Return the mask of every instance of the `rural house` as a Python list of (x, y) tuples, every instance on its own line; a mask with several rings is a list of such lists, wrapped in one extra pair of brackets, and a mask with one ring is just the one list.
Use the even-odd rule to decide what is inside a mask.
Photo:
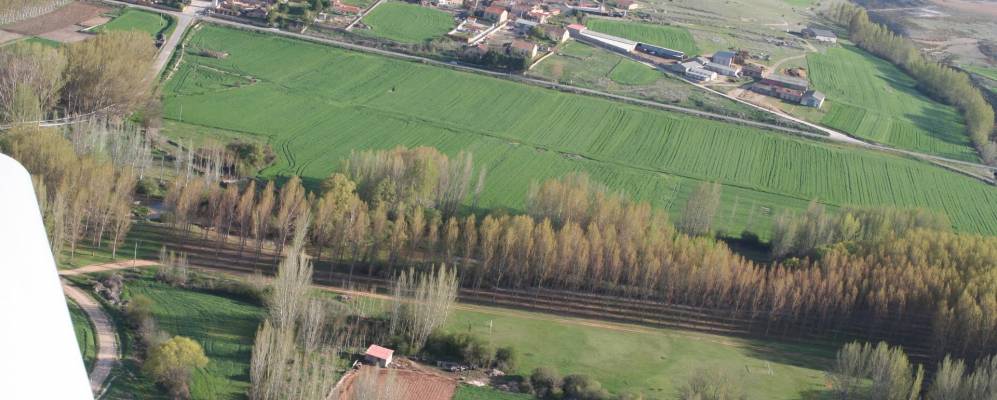
[(519, 18), (514, 22), (514, 27), (518, 33), (525, 35), (529, 35), (533, 29), (540, 25), (536, 22), (521, 18)]
[(829, 43), (836, 43), (837, 39), (836, 34), (829, 30), (809, 27), (802, 30), (802, 35), (807, 38), (811, 38), (816, 40), (820, 42)]
[(705, 65), (705, 69), (715, 72), (721, 75), (733, 77), (741, 77), (741, 68), (735, 65), (727, 66), (712, 62)]
[(377, 365), (381, 367), (386, 367), (391, 364), (393, 355), (393, 350), (382, 347), (375, 344), (371, 344), (366, 351), (364, 355), (365, 361), (371, 364)]
[(749, 62), (743, 65), (742, 72), (744, 75), (756, 78), (761, 78), (766, 74), (767, 67), (763, 65)]
[(510, 47), (510, 51), (512, 55), (523, 57), (527, 59), (532, 60), (536, 56), (538, 48), (536, 44), (528, 41), (522, 40), (514, 40)]
[(563, 28), (558, 26), (545, 24), (540, 27), (543, 32), (545, 37), (555, 42), (560, 43), (567, 41), (569, 37), (569, 34), (567, 30)]
[(725, 50), (716, 52), (712, 57), (712, 62), (726, 67), (730, 67), (737, 54), (735, 52)]
[(686, 77), (691, 80), (701, 82), (706, 82), (711, 81), (717, 78), (717, 73), (708, 70), (700, 67), (689, 69), (685, 74)]
[(637, 9), (639, 5), (633, 0), (617, 0), (615, 4), (617, 8), (624, 10), (633, 10)]
[(508, 19), (508, 11), (504, 8), (496, 6), (490, 6), (485, 9), (483, 14), (484, 18), (493, 21), (497, 23), (502, 23)]
[(806, 92), (801, 100), (801, 105), (817, 108), (821, 108), (823, 103), (825, 100), (825, 96), (823, 93), (811, 89)]

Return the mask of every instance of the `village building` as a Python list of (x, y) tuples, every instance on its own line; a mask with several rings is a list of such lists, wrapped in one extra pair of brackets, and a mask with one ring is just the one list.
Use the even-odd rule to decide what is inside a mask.
[(812, 107), (820, 108), (825, 100), (825, 95), (809, 88), (809, 82), (805, 79), (773, 74), (765, 76), (750, 87), (752, 91), (788, 101)]
[(463, 51), (463, 57), (470, 59), (480, 59), (486, 55), (490, 51), (489, 46), (483, 43), (466, 47)]
[(358, 15), (362, 12), (361, 8), (353, 5), (345, 4), (340, 1), (335, 1), (333, 4), (333, 9), (334, 13), (342, 15)]
[(447, 36), (456, 41), (468, 44), (476, 44), (497, 30), (496, 25), (488, 25), (480, 23), (476, 18), (468, 18), (459, 23), (454, 29), (447, 33)]
[(514, 23), (514, 27), (517, 32), (524, 35), (528, 35), (533, 29), (538, 27), (539, 23), (525, 19), (519, 17)]
[(705, 65), (705, 69), (715, 72), (721, 75), (733, 77), (741, 77), (741, 68), (735, 65), (727, 66), (711, 62)]
[(686, 62), (678, 63), (674, 64), (670, 67), (673, 71), (678, 73), (685, 74), (694, 68), (702, 68), (702, 64), (696, 61), (688, 61)]
[(712, 57), (712, 62), (726, 67), (730, 67), (737, 56), (735, 52), (725, 50), (716, 52)]
[(504, 8), (496, 6), (490, 6), (485, 9), (483, 14), (484, 18), (495, 22), (500, 23), (505, 22), (508, 18), (508, 11)]
[(644, 43), (638, 43), (635, 50), (648, 54), (659, 57), (669, 58), (679, 60), (684, 60), (686, 56), (685, 56), (684, 52), (676, 50)]
[(617, 0), (615, 3), (616, 7), (620, 9), (629, 11), (637, 9), (639, 6), (637, 2), (633, 0)]
[(818, 91), (812, 90), (808, 90), (804, 95), (801, 101), (801, 105), (817, 108), (821, 108), (825, 100), (825, 95)]
[(811, 27), (807, 27), (801, 32), (804, 37), (814, 39), (820, 42), (829, 43), (837, 43), (837, 37), (835, 33), (829, 30)]
[(541, 29), (545, 37), (557, 43), (563, 43), (569, 39), (570, 35), (567, 29), (554, 25), (545, 24), (541, 25)]
[(701, 82), (706, 82), (714, 80), (717, 78), (717, 73), (715, 72), (704, 69), (705, 68), (695, 67), (697, 68), (692, 68), (685, 73), (685, 76), (691, 80)]
[(538, 50), (538, 46), (535, 43), (523, 40), (514, 40), (510, 46), (510, 51), (511, 55), (517, 56), (532, 60), (536, 55)]
[(463, 7), (463, 0), (436, 0), (436, 5), (440, 7), (451, 8), (459, 8)]
[(572, 29), (570, 24), (569, 29), (574, 37), (578, 40), (582, 41), (611, 50), (624, 53), (629, 53), (636, 50), (637, 42), (631, 40), (594, 31), (587, 29)]
[(581, 33), (587, 30), (587, 27), (583, 25), (579, 24), (569, 24), (567, 27), (568, 32), (569, 30), (570, 35), (576, 37)]
[(755, 63), (745, 63), (742, 68), (742, 74), (748, 76), (761, 79), (766, 73), (767, 67), (763, 65)]
[(391, 364), (393, 356), (393, 350), (382, 347), (375, 344), (371, 344), (364, 354), (364, 358), (367, 363), (377, 365), (383, 368), (388, 366)]
[(550, 18), (553, 14), (552, 13), (542, 9), (535, 9), (526, 14), (525, 18), (535, 21), (542, 24), (547, 23)]

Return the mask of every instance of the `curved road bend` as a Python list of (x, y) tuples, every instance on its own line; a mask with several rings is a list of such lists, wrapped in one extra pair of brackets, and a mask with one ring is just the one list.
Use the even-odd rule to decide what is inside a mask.
[[(97, 350), (94, 364), (90, 373), (91, 390), (96, 394), (100, 393), (112, 369), (121, 356), (115, 327), (110, 317), (104, 310), (100, 302), (95, 299), (87, 292), (63, 280), (62, 284), (65, 295), (79, 305), (94, 326), (97, 345)], [(141, 260), (135, 260), (112, 263), (91, 265), (71, 270), (63, 270), (59, 272), (61, 276), (72, 276), (128, 268), (155, 265), (153, 261)]]
[(65, 295), (80, 306), (94, 326), (97, 345), (97, 350), (94, 364), (90, 373), (90, 379), (91, 389), (95, 395), (100, 392), (113, 367), (120, 358), (120, 351), (117, 340), (117, 333), (109, 315), (103, 309), (98, 301), (81, 289), (73, 286), (64, 280), (62, 284)]
[[(794, 117), (756, 106), (756, 108), (788, 121), (801, 124), (825, 133), (826, 135), (735, 117), (609, 93), (601, 91), (530, 78), (518, 75), (487, 70), (462, 64), (447, 62), (349, 43), (337, 40), (317, 37), (227, 20), (172, 11), (132, 4), (115, 0), (103, 0), (109, 3), (118, 4), (171, 15), (180, 18), (184, 16), (196, 18), (216, 24), (269, 33), (343, 48), (438, 66), (512, 80), (569, 92), (581, 93), (656, 108), (679, 112), (691, 115), (793, 134), (813, 139), (835, 142), (885, 152), (904, 155), (935, 163), (947, 163), (997, 172), (997, 167), (932, 155), (866, 142), (837, 131), (816, 125)], [(993, 179), (957, 170), (993, 184)], [(177, 29), (175, 34), (181, 30)]]

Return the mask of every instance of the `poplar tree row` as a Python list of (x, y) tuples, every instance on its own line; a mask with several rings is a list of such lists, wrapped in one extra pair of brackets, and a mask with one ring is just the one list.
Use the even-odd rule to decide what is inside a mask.
[(994, 111), (979, 89), (973, 85), (967, 74), (925, 58), (911, 41), (894, 33), (886, 26), (872, 22), (865, 9), (845, 2), (841, 2), (832, 7), (828, 15), (831, 19), (848, 28), (851, 40), (860, 47), (895, 64), (916, 79), (919, 89), (927, 94), (959, 109), (965, 119), (969, 135), (984, 161), (991, 164), (997, 162), (997, 141), (992, 136), (994, 125)]
[[(843, 330), (850, 333), (875, 332), (928, 338), (938, 355), (950, 352), (970, 359), (997, 346), (997, 238), (951, 233), (944, 219), (923, 211), (848, 209), (833, 216), (814, 206), (790, 226), (777, 222), (772, 245), (784, 255), (804, 256), (766, 265), (749, 261), (714, 239), (677, 232), (665, 213), (608, 191), (581, 174), (537, 185), (529, 192), (524, 215), (449, 216), (418, 204), (378, 202), (357, 190), (358, 185), (343, 173), (335, 173), (323, 182), (324, 193), (307, 193), (298, 178), (291, 178), (278, 192), (270, 182), (260, 192), (252, 182), (240, 191), (237, 187), (207, 190), (195, 183), (175, 184), (166, 199), (178, 227), (185, 230), (196, 220), (223, 234), (238, 234), (243, 245), (251, 236), (259, 247), (269, 240), (279, 252), (302, 214), (312, 212), (308, 246), (316, 258), (354, 271), (355, 267), (366, 267), (366, 275), (392, 276), (397, 269), (415, 265), (444, 263), (457, 268), (462, 287), (479, 288), (557, 289), (653, 300), (661, 303), (698, 307), (742, 320), (756, 321), (783, 335)], [(712, 198), (715, 191), (707, 185), (704, 195)], [(190, 217), (184, 215), (191, 210), (201, 210)]]

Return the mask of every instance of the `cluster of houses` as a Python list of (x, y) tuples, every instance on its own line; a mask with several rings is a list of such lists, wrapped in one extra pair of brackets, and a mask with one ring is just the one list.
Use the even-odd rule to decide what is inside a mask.
[(270, 9), (274, 2), (271, 0), (214, 0), (211, 10), (215, 14), (254, 19), (266, 19)]
[[(481, 57), (491, 51), (500, 51), (514, 57), (519, 57), (531, 60), (537, 56), (541, 48), (534, 38), (544, 39), (557, 44), (566, 41), (570, 36), (568, 30), (561, 26), (550, 23), (551, 18), (578, 7), (589, 7), (589, 3), (579, 2), (557, 2), (537, 0), (492, 0), (483, 5), (474, 0), (436, 0), (439, 7), (462, 7), (467, 9), (469, 16), (458, 24), (447, 36), (466, 45), (464, 52), (466, 56)], [(506, 36), (490, 45), (486, 42), (491, 36), (505, 32), (515, 35), (511, 40)], [(632, 1), (625, 0), (627, 5), (632, 6)]]

